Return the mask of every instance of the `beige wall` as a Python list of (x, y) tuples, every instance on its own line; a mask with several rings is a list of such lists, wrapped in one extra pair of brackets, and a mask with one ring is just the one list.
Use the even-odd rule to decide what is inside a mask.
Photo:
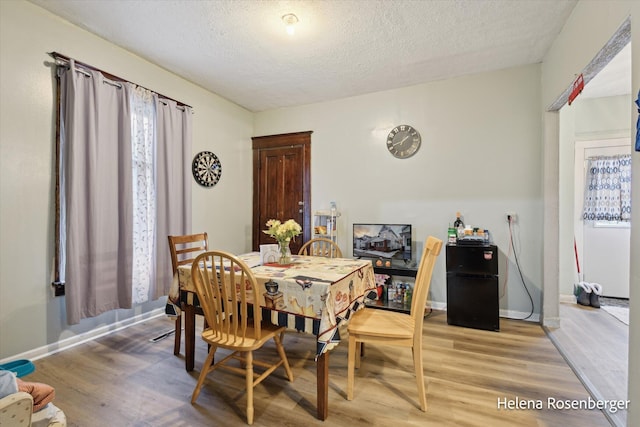
[[(193, 229), (208, 231), (214, 245), (233, 251), (244, 251), (250, 249), (250, 237), (247, 231), (251, 220), (251, 156), (252, 116), (249, 112), (110, 43), (72, 25), (30, 3), (22, 1), (0, 1), (0, 339), (0, 360), (34, 349), (56, 349), (58, 341), (80, 339), (84, 333), (92, 333), (99, 329), (112, 330), (118, 323), (130, 321), (133, 317), (164, 306), (163, 299), (127, 310), (116, 310), (71, 326), (66, 325), (64, 297), (53, 297), (51, 290), (53, 249), (54, 141), (54, 100), (55, 82), (48, 52), (56, 51), (90, 64), (193, 106), (193, 151), (211, 150), (218, 155), (223, 165), (221, 182), (213, 189), (204, 189), (193, 183)], [(222, 209), (226, 200), (233, 200), (234, 210)]]
[[(627, 17), (631, 16), (632, 28), (631, 32), (632, 54), (632, 91), (634, 99), (640, 87), (640, 31), (637, 23), (640, 18), (640, 1), (583, 1), (578, 3), (568, 21), (543, 61), (542, 72), (542, 104), (544, 110), (569, 86), (574, 79), (608, 41)], [(636, 304), (640, 297), (640, 264), (632, 261), (640, 259), (640, 215), (640, 209), (633, 209), (632, 214), (631, 243), (630, 300), (629, 357), (629, 399), (632, 403), (628, 414), (627, 425), (631, 426), (640, 425), (640, 380), (640, 304)], [(545, 242), (545, 275), (543, 311), (557, 317), (558, 294), (559, 290), (557, 264), (554, 272), (546, 267), (554, 265), (554, 256), (557, 260), (559, 243), (557, 238)], [(553, 156), (545, 156), (545, 198), (557, 199), (558, 189), (558, 173), (553, 164)], [(547, 152), (558, 152), (558, 140), (557, 122), (552, 113), (545, 114), (544, 149)], [(634, 152), (632, 156), (633, 168), (632, 196), (634, 200), (640, 199), (640, 153)], [(545, 210), (545, 228), (557, 228), (558, 220), (558, 210)], [(634, 129), (637, 114), (634, 110), (629, 128)]]
[[(490, 230), (500, 251), (500, 273), (504, 279), (509, 268), (509, 279), (499, 306), (517, 318), (529, 314), (531, 306), (515, 266), (513, 254), (506, 266), (509, 238), (505, 212), (516, 212), (518, 219), (514, 235), (523, 276), (535, 302), (535, 311), (539, 313), (542, 276), (541, 245), (542, 218), (540, 98), (540, 66), (531, 65), (321, 103), (262, 112), (255, 115), (255, 135), (312, 130), (312, 191), (313, 209), (327, 208), (334, 200), (341, 212), (338, 241), (345, 254), (351, 255), (352, 224), (356, 222), (382, 222), (411, 223), (420, 253), (426, 236), (432, 235), (445, 239), (448, 225), (453, 223), (456, 211), (462, 212), (466, 223)], [(386, 147), (386, 137), (392, 126), (400, 124), (412, 124), (422, 135), (422, 145), (416, 156), (401, 160), (391, 156)], [(446, 304), (445, 256), (441, 256), (435, 269), (429, 299), (438, 304)]]

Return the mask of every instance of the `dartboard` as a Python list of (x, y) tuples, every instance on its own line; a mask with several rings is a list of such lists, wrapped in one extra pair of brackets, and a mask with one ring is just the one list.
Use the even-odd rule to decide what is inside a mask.
[(217, 184), (221, 177), (222, 169), (221, 163), (217, 156), (213, 153), (208, 151), (203, 151), (195, 155), (192, 164), (192, 171), (194, 179), (202, 186), (207, 187), (211, 187)]

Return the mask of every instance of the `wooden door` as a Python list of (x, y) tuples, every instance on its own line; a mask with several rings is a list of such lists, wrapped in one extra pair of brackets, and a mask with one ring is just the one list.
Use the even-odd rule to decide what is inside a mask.
[(270, 219), (278, 219), (282, 221), (293, 219), (302, 226), (303, 232), (290, 246), (292, 253), (296, 254), (303, 242), (309, 240), (311, 232), (310, 185), (310, 139), (311, 131), (297, 133), (252, 137), (254, 186), (253, 191), (253, 250), (259, 250), (259, 244), (275, 244), (275, 240), (262, 232), (266, 228), (265, 224)]

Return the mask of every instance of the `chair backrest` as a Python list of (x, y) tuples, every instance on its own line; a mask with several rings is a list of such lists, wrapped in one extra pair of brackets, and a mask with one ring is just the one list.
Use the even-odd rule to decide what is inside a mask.
[(333, 240), (325, 238), (315, 238), (306, 242), (299, 250), (298, 255), (319, 256), (329, 258), (342, 258), (342, 253), (338, 245)]
[(443, 241), (430, 235), (426, 240), (423, 252), (417, 274), (413, 293), (410, 313), (413, 321), (415, 322), (415, 333), (422, 335), (422, 330), (423, 320), (426, 301), (436, 260), (441, 251)]
[(173, 272), (175, 274), (180, 265), (192, 264), (196, 256), (204, 251), (208, 250), (208, 236), (206, 232), (202, 233), (186, 235), (168, 236), (169, 247), (170, 249)]
[(259, 301), (257, 281), (251, 269), (241, 260), (234, 255), (223, 251), (214, 250), (205, 252), (197, 256), (192, 264), (192, 280), (208, 325), (214, 332), (216, 337), (227, 337), (227, 345), (241, 345), (247, 336), (248, 327), (252, 324), (255, 331), (252, 337), (257, 339), (261, 338), (261, 310), (257, 304), (254, 309), (253, 302)]
[(0, 425), (4, 426), (27, 427), (31, 426), (33, 403), (33, 398), (29, 393), (23, 392), (18, 392), (7, 395), (0, 400)]

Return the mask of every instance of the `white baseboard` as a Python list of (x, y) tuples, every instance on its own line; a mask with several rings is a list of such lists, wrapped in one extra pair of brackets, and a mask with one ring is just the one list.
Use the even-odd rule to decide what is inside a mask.
[(9, 358), (0, 360), (0, 365), (13, 360), (25, 359), (33, 361), (73, 347), (98, 338), (121, 330), (126, 328), (161, 316), (166, 316), (164, 306), (115, 323), (103, 326), (81, 334), (68, 338), (13, 356)]
[(530, 315), (530, 312), (524, 312), (512, 310), (508, 310), (500, 309), (499, 314), (500, 317), (515, 320), (523, 320), (531, 322), (540, 323), (540, 317), (539, 313), (534, 313)]
[(426, 304), (432, 309), (446, 311), (446, 303), (444, 302), (437, 302), (431, 301)]
[(564, 294), (560, 294), (559, 298), (559, 302), (562, 303), (576, 303), (577, 301), (576, 296), (572, 294), (570, 295)]

